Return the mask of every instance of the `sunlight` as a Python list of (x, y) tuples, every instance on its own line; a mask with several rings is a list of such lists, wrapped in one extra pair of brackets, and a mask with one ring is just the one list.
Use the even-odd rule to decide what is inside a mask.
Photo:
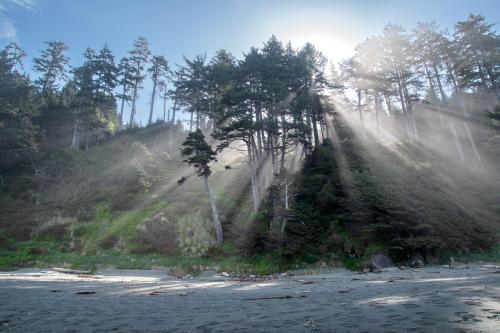
[(418, 301), (418, 298), (411, 297), (407, 296), (401, 296), (393, 295), (395, 296), (381, 297), (380, 297), (368, 299), (364, 301), (360, 301), (359, 304), (385, 305), (397, 305), (406, 304), (406, 303)]
[(297, 24), (293, 22), (282, 23), (277, 36), (284, 41), (291, 41), (293, 48), (300, 48), (308, 42), (312, 44), (328, 58), (331, 64), (335, 64), (341, 60), (352, 55), (353, 51), (353, 43), (352, 32), (346, 30), (333, 24), (327, 24), (314, 21), (314, 18), (309, 18), (305, 24)]

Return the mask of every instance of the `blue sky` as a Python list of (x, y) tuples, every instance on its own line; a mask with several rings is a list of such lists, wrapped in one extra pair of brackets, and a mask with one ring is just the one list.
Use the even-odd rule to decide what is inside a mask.
[[(77, 66), (81, 61), (81, 54), (87, 46), (99, 48), (106, 42), (118, 58), (124, 56), (136, 37), (143, 36), (149, 40), (153, 53), (165, 55), (171, 64), (182, 63), (182, 55), (190, 57), (206, 52), (209, 57), (216, 49), (225, 48), (238, 57), (252, 46), (259, 46), (273, 34), (283, 41), (291, 40), (294, 47), (310, 41), (335, 62), (351, 55), (353, 48), (369, 36), (380, 34), (387, 23), (399, 23), (410, 29), (419, 21), (434, 21), (451, 30), (456, 21), (465, 19), (469, 13), (484, 14), (489, 22), (498, 23), (500, 18), (500, 0), (414, 0), (410, 1), (380, 0), (339, 0), (335, 1), (317, 0), (138, 0), (0, 0), (0, 47), (14, 40), (29, 54), (26, 63), (27, 70), (31, 68), (31, 59), (36, 56), (46, 40), (62, 40), (68, 45), (72, 65)], [(141, 94), (137, 118), (144, 123), (147, 116), (147, 104), (150, 98), (150, 86), (148, 82)], [(161, 107), (158, 102), (158, 115)]]

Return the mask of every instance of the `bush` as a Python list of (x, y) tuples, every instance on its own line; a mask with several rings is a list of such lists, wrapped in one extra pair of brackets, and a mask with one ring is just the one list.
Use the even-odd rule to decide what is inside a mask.
[(137, 234), (132, 241), (133, 247), (132, 251), (135, 253), (150, 253), (173, 254), (178, 245), (177, 234), (175, 226), (170, 222), (167, 219), (162, 211), (151, 218), (146, 220), (143, 224), (138, 227)]

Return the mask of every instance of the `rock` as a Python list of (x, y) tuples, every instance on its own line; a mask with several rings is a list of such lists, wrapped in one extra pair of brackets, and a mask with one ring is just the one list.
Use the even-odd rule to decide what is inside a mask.
[(409, 266), (412, 268), (421, 268), (425, 266), (425, 260), (421, 254), (417, 252), (416, 252), (412, 254), (409, 261)]
[(377, 254), (373, 256), (368, 265), (368, 269), (369, 268), (371, 272), (380, 272), (382, 269), (391, 267), (395, 267), (395, 266), (391, 258), (386, 255), (382, 254)]
[(226, 272), (222, 272), (221, 275), (225, 277), (230, 277), (230, 275)]

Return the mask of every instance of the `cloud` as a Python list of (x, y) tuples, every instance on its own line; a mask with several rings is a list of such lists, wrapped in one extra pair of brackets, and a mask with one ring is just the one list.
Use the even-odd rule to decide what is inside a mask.
[(35, 0), (0, 0), (0, 11), (4, 11), (10, 6), (16, 6), (21, 7), (27, 10), (35, 10), (36, 8), (36, 4)]
[(0, 0), (0, 39), (11, 41), (17, 41), (17, 30), (12, 19), (9, 18), (7, 14), (10, 8), (17, 7), (27, 10), (32, 11), (36, 11), (37, 9), (35, 0)]
[(0, 38), (12, 41), (16, 41), (17, 39), (17, 31), (12, 21), (8, 19), (5, 15), (1, 14), (0, 15)]

